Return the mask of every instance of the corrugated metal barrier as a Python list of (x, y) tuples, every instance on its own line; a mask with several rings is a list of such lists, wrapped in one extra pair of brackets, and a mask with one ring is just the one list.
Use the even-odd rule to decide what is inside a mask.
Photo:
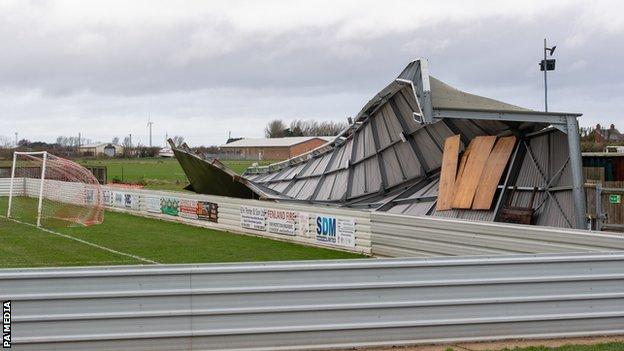
[(0, 298), (12, 300), (13, 348), (19, 350), (286, 350), (519, 338), (535, 338), (619, 334), (624, 333), (624, 253), (600, 254), (568, 254), (420, 259), (371, 259), (365, 260), (230, 264), (32, 269), (0, 269)]
[(556, 228), (537, 226), (516, 225), (503, 223), (481, 222), (431, 217), (418, 217), (371, 212), (372, 254), (384, 257), (421, 257), (444, 256), (493, 255), (503, 255), (529, 253), (589, 252), (624, 250), (624, 238), (621, 234)]

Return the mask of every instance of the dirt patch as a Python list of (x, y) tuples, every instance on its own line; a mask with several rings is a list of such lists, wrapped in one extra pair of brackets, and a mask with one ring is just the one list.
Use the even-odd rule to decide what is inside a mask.
[(550, 347), (557, 347), (570, 344), (577, 345), (590, 345), (602, 343), (617, 342), (624, 342), (624, 335), (618, 336), (593, 337), (577, 338), (547, 339), (517, 340), (511, 340), (491, 342), (471, 342), (437, 345), (398, 346), (389, 347), (361, 348), (344, 349), (344, 350), (371, 351), (445, 351), (449, 349), (456, 351), (472, 351), (501, 350), (506, 348), (511, 349), (518, 347), (543, 346)]

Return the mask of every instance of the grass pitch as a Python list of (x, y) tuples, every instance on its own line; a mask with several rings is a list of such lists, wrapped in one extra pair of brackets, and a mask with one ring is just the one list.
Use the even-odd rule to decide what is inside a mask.
[(162, 263), (204, 263), (332, 259), (365, 258), (362, 255), (277, 241), (264, 238), (235, 234), (214, 230), (113, 212), (107, 212), (103, 224), (87, 227), (50, 228), (52, 231), (63, 236), (44, 231), (33, 226), (14, 222), (5, 218), (0, 218), (0, 268), (19, 267), (104, 265), (135, 264), (148, 264), (147, 260)]
[[(59, 222), (46, 222), (43, 230), (34, 227), (36, 207), (28, 211), (32, 216), (20, 216), (21, 223), (0, 216), (0, 268), (22, 267), (103, 265), (194, 263), (238, 262), (267, 261), (334, 259), (361, 258), (366, 256), (357, 254), (278, 241), (265, 238), (234, 234), (211, 229), (114, 212), (105, 212), (104, 223), (88, 227), (78, 226), (69, 227)], [(6, 198), (0, 198), (0, 215), (6, 215)], [(36, 205), (34, 199), (29, 199), (21, 206), (22, 210), (28, 205)]]

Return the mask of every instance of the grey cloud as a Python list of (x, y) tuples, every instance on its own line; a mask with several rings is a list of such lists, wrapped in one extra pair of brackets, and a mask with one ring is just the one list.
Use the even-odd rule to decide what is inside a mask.
[[(45, 18), (34, 17), (22, 23), (5, 19), (0, 31), (0, 40), (8, 54), (0, 56), (0, 89), (11, 92), (0, 96), (5, 111), (0, 113), (0, 134), (9, 129), (24, 128), (16, 119), (34, 122), (44, 114), (51, 118), (69, 116), (85, 123), (60, 124), (54, 132), (47, 130), (38, 134), (44, 139), (46, 133), (63, 134), (80, 124), (83, 129), (104, 118), (125, 133), (125, 121), (136, 119), (137, 128), (148, 111), (164, 119), (216, 125), (219, 129), (193, 139), (193, 143), (218, 143), (217, 135), (224, 135), (227, 127), (217, 121), (246, 118), (245, 134), (258, 129), (270, 118), (342, 118), (355, 114), (366, 101), (397, 74), (409, 60), (419, 57), (429, 57), (432, 74), (462, 89), (533, 108), (542, 107), (542, 78), (537, 66), (541, 53), (541, 41), (546, 34), (557, 46), (557, 71), (550, 75), (552, 106), (557, 109), (585, 112), (583, 123), (588, 125), (601, 117), (605, 122), (617, 120), (624, 105), (621, 95), (624, 72), (619, 66), (623, 59), (622, 32), (594, 30), (586, 26), (582, 7), (571, 6), (556, 13), (517, 19), (513, 13), (505, 16), (486, 16), (468, 20), (442, 18), (429, 24), (402, 29), (352, 37), (336, 35), (348, 24), (344, 20), (325, 26), (303, 26), (292, 29), (265, 29), (243, 32), (226, 19), (209, 17), (198, 20), (160, 25), (138, 22), (133, 26), (110, 23), (94, 23), (84, 26), (45, 26)], [(171, 123), (182, 134), (198, 133), (193, 126)], [(29, 94), (27, 107), (13, 101), (21, 94)]]

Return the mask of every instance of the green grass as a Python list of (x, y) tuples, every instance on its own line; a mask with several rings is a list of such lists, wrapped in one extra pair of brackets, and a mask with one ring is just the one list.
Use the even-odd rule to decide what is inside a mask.
[[(181, 191), (189, 183), (181, 167), (176, 159), (152, 158), (144, 158), (140, 159), (111, 159), (89, 160), (78, 160), (79, 164), (94, 166), (107, 166), (107, 178), (110, 183), (116, 178), (126, 183), (138, 183), (145, 184), (145, 188), (152, 189)], [(240, 174), (256, 161), (236, 160), (224, 160), (223, 163), (236, 172)], [(259, 164), (264, 165), (271, 163), (271, 161), (260, 161)]]
[[(201, 263), (331, 259), (364, 258), (363, 255), (278, 241), (265, 238), (235, 234), (178, 223), (146, 218), (115, 212), (106, 212), (103, 224), (88, 227), (76, 226), (69, 227), (60, 221), (44, 223), (47, 228), (57, 232), (117, 251), (141, 257), (160, 263)], [(34, 227), (0, 218), (0, 268), (17, 267), (103, 265), (128, 264), (146, 264), (143, 261), (126, 256), (109, 252), (74, 240), (43, 231)], [(29, 199), (19, 207), (14, 208), (22, 221), (34, 224), (36, 201)], [(0, 198), (0, 210), (3, 216), (6, 212), (6, 198)], [(30, 211), (26, 210), (29, 204), (33, 206)]]
[[(86, 166), (107, 166), (107, 179), (110, 184), (115, 178), (125, 183), (143, 184), (147, 189), (177, 191), (184, 191), (183, 188), (188, 185), (188, 181), (184, 172), (178, 162), (176, 158), (135, 158), (123, 159), (116, 158), (112, 159), (79, 159), (75, 161)], [(224, 164), (237, 173), (241, 174), (256, 161), (260, 165), (267, 165), (276, 161), (228, 160), (221, 160)], [(11, 166), (11, 161), (0, 161), (0, 166)]]
[(0, 257), (2, 257), (0, 268), (21, 267), (60, 266), (103, 265), (140, 264), (141, 261), (94, 248), (70, 239), (64, 238), (47, 233), (33, 227), (0, 218)]
[[(573, 345), (573, 344), (556, 347), (537, 346), (525, 347), (507, 348), (500, 350), (489, 350), (492, 351), (620, 351), (624, 350), (624, 342), (609, 342), (607, 343), (601, 343), (590, 345)], [(460, 351), (453, 348), (448, 348), (447, 351)]]

